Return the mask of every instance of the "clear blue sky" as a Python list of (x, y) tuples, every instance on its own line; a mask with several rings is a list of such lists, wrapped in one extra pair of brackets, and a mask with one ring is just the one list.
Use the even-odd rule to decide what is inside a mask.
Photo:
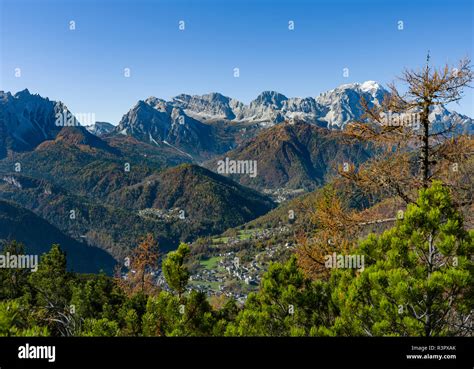
[[(247, 103), (264, 90), (276, 90), (288, 96), (313, 96), (344, 83), (376, 80), (383, 84), (392, 81), (406, 67), (423, 66), (428, 49), (435, 64), (453, 63), (463, 56), (473, 57), (473, 1), (403, 0), (330, 0), (324, 1), (284, 0), (172, 0), (1, 0), (1, 48), (0, 89), (15, 92), (25, 88), (54, 100), (61, 100), (75, 113), (95, 113), (97, 120), (117, 123), (123, 114), (139, 100), (152, 96), (168, 99), (180, 93), (201, 94), (217, 91)], [(474, 96), (471, 89), (456, 110), (474, 117)], [(125, 78), (122, 71), (127, 67), (131, 68), (131, 78)], [(76, 21), (76, 31), (69, 31), (69, 20)], [(288, 30), (288, 20), (295, 21), (295, 31)], [(179, 20), (185, 20), (185, 30), (180, 32), (178, 25)], [(22, 78), (16, 78), (13, 71), (21, 67)], [(350, 78), (344, 78), (341, 71), (349, 67)], [(404, 31), (397, 30), (398, 20), (404, 21)], [(240, 67), (240, 78), (234, 78), (233, 70)]]

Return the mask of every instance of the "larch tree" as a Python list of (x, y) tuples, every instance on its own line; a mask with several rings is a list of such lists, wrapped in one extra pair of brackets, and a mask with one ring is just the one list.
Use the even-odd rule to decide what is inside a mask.
[[(368, 141), (381, 148), (380, 153), (363, 165), (356, 171), (340, 171), (341, 175), (365, 190), (367, 195), (398, 196), (408, 204), (415, 201), (418, 189), (429, 187), (432, 180), (438, 179), (447, 182), (446, 177), (459, 177), (457, 173), (464, 170), (473, 152), (474, 148), (468, 132), (463, 131), (462, 122), (458, 115), (453, 115), (447, 119), (434, 119), (437, 112), (442, 112), (446, 105), (461, 100), (465, 90), (473, 82), (474, 74), (470, 59), (462, 59), (456, 67), (446, 65), (442, 68), (433, 68), (428, 55), (426, 65), (419, 70), (405, 70), (400, 78), (404, 85), (406, 92), (402, 93), (393, 83), (389, 85), (389, 92), (380, 104), (371, 105), (362, 98), (361, 103), (364, 113), (361, 121), (351, 122), (345, 129), (346, 135), (356, 140)], [(470, 186), (453, 181), (449, 184), (457, 189), (455, 200), (461, 205), (472, 202), (472, 176)]]
[(304, 223), (299, 226), (295, 238), (299, 246), (296, 251), (298, 258), (298, 265), (305, 273), (305, 275), (313, 279), (328, 278), (330, 274), (330, 270), (325, 265), (325, 257), (334, 253), (347, 253), (354, 247), (360, 230), (361, 216), (355, 211), (347, 206), (338, 195), (336, 189), (332, 186), (328, 185), (319, 191), (314, 202), (306, 203), (300, 202), (298, 209), (298, 213), (304, 213), (306, 218)]
[[(312, 205), (315, 209), (303, 212), (308, 215), (307, 226), (300, 231), (297, 237), (299, 264), (311, 278), (329, 277), (330, 272), (323, 264), (324, 256), (335, 252), (345, 254), (362, 237), (375, 228), (380, 231), (394, 224), (397, 218), (403, 217), (403, 212), (407, 205), (416, 201), (419, 189), (428, 187), (433, 180), (440, 180), (452, 190), (453, 201), (465, 214), (467, 224), (474, 223), (472, 216), (474, 181), (472, 174), (474, 170), (474, 147), (469, 130), (465, 130), (458, 115), (452, 115), (443, 120), (434, 119), (437, 112), (443, 112), (444, 106), (460, 100), (465, 89), (472, 83), (474, 75), (470, 60), (464, 59), (455, 67), (434, 68), (428, 56), (426, 65), (419, 70), (405, 70), (400, 78), (404, 85), (402, 94), (394, 84), (389, 84), (389, 91), (379, 104), (369, 104), (364, 98), (359, 102), (364, 112), (360, 121), (350, 122), (344, 130), (347, 141), (365, 142), (373, 147), (374, 156), (358, 168), (352, 165), (341, 165), (338, 170), (340, 177), (333, 180), (334, 191), (323, 190)], [(365, 204), (356, 210), (347, 205), (351, 201)], [(374, 211), (374, 205), (378, 207), (378, 211)]]
[(159, 288), (155, 280), (155, 273), (158, 269), (159, 253), (158, 244), (152, 234), (147, 234), (140, 242), (138, 246), (133, 250), (131, 256), (127, 258), (126, 257), (125, 266), (128, 269), (125, 275), (122, 275), (122, 268), (119, 268), (116, 272), (116, 282), (129, 297), (138, 293), (143, 293), (146, 295), (151, 295), (159, 292)]

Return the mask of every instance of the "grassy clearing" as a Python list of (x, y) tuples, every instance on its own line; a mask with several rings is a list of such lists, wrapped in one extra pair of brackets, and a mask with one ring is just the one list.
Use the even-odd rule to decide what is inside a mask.
[(239, 231), (238, 238), (241, 240), (247, 240), (253, 237), (255, 230), (241, 230), (243, 231)]
[[(262, 231), (262, 228), (255, 228), (253, 229), (238, 230), (237, 237), (239, 240), (246, 240), (250, 239), (255, 236), (256, 232)], [(222, 236), (224, 237), (217, 237), (212, 239), (213, 244), (224, 244), (228, 243), (231, 238), (232, 237), (226, 236)]]
[(216, 270), (219, 262), (221, 258), (219, 257), (212, 257), (210, 258), (205, 260), (201, 260), (200, 263), (205, 269), (212, 270)]
[(229, 241), (229, 237), (218, 237), (220, 238), (216, 238), (212, 239), (212, 241), (214, 244), (218, 244), (227, 243)]
[(200, 281), (192, 281), (189, 283), (193, 286), (197, 287), (198, 285), (201, 286), (205, 286), (212, 290), (217, 291), (219, 290), (220, 283), (218, 282)]

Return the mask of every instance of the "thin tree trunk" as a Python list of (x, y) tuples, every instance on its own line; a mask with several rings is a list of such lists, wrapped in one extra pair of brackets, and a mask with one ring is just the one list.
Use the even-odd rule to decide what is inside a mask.
[(429, 112), (430, 102), (427, 101), (423, 107), (422, 118), (423, 133), (422, 142), (422, 183), (424, 188), (427, 188), (429, 184), (429, 166), (430, 162), (429, 153)]

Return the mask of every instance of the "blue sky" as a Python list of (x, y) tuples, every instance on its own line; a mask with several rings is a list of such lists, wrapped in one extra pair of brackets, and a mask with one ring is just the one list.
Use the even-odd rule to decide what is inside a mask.
[[(98, 121), (118, 122), (123, 114), (139, 100), (152, 96), (168, 99), (181, 93), (196, 94), (219, 92), (248, 103), (264, 90), (275, 90), (289, 96), (313, 96), (344, 83), (376, 80), (383, 84), (393, 81), (405, 67), (422, 67), (429, 49), (435, 64), (454, 63), (463, 56), (473, 57), (473, 0), (442, 1), (436, 0), (363, 0), (359, 1), (339, 0), (316, 1), (304, 0), (186, 0), (1, 0), (0, 89), (15, 92), (27, 88), (33, 93), (65, 102), (74, 113), (94, 113)], [(450, 107), (474, 118), (474, 94), (470, 89), (459, 106)], [(124, 78), (124, 68), (131, 68), (131, 78)], [(240, 78), (234, 78), (233, 68), (240, 68)], [(70, 20), (76, 21), (76, 30), (69, 30)], [(178, 30), (180, 20), (185, 21), (185, 31)], [(342, 77), (344, 67), (349, 68), (349, 78)], [(287, 24), (291, 20), (295, 22), (295, 29), (290, 31)], [(403, 32), (397, 29), (399, 19), (404, 22)], [(21, 68), (21, 78), (15, 77), (15, 68)]]

